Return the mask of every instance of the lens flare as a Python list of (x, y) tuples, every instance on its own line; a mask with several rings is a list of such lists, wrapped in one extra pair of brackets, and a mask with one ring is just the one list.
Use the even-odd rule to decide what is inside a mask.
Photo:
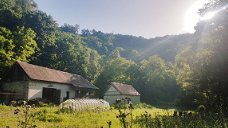
[(201, 18), (199, 14), (198, 15), (198, 10), (203, 7), (204, 4), (208, 2), (208, 0), (199, 0), (197, 1), (189, 7), (186, 13), (185, 12), (184, 22), (184, 26), (183, 30), (186, 32), (194, 33), (192, 32), (196, 31), (194, 29), (194, 27), (197, 23), (198, 22), (199, 22)]
[(205, 15), (200, 18), (200, 20), (209, 20), (215, 16), (215, 14), (219, 11), (214, 11), (212, 12), (206, 13)]

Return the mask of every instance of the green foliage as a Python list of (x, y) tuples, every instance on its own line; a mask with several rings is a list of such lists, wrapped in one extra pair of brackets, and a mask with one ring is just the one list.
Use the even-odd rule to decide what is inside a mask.
[(57, 27), (57, 23), (54, 21), (52, 17), (41, 11), (37, 11), (30, 14), (26, 15), (25, 22), (25, 26), (34, 30), (36, 34), (36, 38), (35, 39), (37, 43), (38, 47), (38, 49), (32, 59), (32, 63), (44, 66), (50, 67), (49, 62), (50, 64), (49, 60), (52, 60), (52, 51), (55, 46), (56, 40)]
[(100, 96), (102, 97), (104, 93), (108, 88), (111, 83), (111, 82), (115, 81), (116, 82), (120, 82), (125, 83), (130, 82), (130, 77), (127, 72), (131, 66), (132, 64), (133, 66), (134, 62), (121, 57), (116, 57), (118, 58), (109, 59), (104, 66), (100, 74), (95, 83), (100, 89)]
[(84, 44), (88, 47), (94, 49), (101, 55), (110, 55), (112, 52), (114, 48), (113, 45), (113, 38), (114, 38), (113, 34), (107, 34), (103, 33), (100, 31), (93, 30), (91, 31), (83, 29), (81, 33), (83, 33), (80, 35), (84, 38), (81, 39), (85, 42)]
[[(132, 114), (132, 128), (162, 128), (160, 127), (174, 128), (178, 127), (179, 128), (193, 128), (197, 127), (208, 128), (220, 127), (227, 128), (228, 119), (219, 113), (207, 113), (185, 112), (179, 112), (173, 115), (173, 110), (166, 110), (153, 108), (151, 109), (133, 109)], [(78, 127), (82, 128), (93, 127), (107, 127), (110, 125), (107, 123), (111, 122), (111, 127), (117, 128), (121, 127), (120, 120), (116, 116), (120, 114), (118, 110), (113, 110), (97, 113), (99, 112), (93, 112), (73, 113), (55, 113), (60, 108), (56, 107), (47, 107), (43, 108), (28, 109), (29, 115), (37, 115), (33, 119), (32, 125), (36, 124), (36, 126), (40, 128), (53, 127)], [(18, 123), (18, 120), (24, 121), (24, 117), (25, 113), (21, 110), (25, 110), (25, 108), (20, 108), (19, 116), (15, 116), (13, 113), (16, 108), (8, 106), (0, 106), (0, 125), (3, 127), (17, 127)], [(130, 123), (131, 121), (129, 113), (125, 121), (128, 121), (128, 128)], [(131, 111), (126, 111), (125, 115), (126, 114)], [(48, 119), (51, 119), (49, 123)], [(123, 109), (120, 110), (123, 111)]]
[(146, 103), (151, 103), (149, 104), (158, 105), (162, 103), (160, 102), (174, 102), (177, 97), (179, 91), (179, 87), (177, 85), (173, 68), (162, 59), (160, 57), (156, 56), (151, 56), (148, 60), (144, 60), (139, 64), (138, 69), (136, 66), (135, 69), (138, 72), (134, 73), (130, 73), (134, 76), (132, 76), (135, 87), (140, 93), (141, 95), (141, 100)]
[(0, 62), (1, 68), (1, 72), (3, 72), (4, 68), (5, 68), (10, 65), (11, 65), (12, 61), (11, 61), (14, 55), (13, 48), (14, 50), (15, 45), (13, 43), (13, 39), (11, 38), (12, 36), (12, 32), (9, 30), (3, 27), (0, 27), (0, 54), (1, 61)]
[[(18, 116), (18, 122), (17, 127), (24, 128), (34, 128), (38, 127), (34, 124), (35, 122), (34, 113), (33, 115), (30, 111), (31, 107), (32, 106), (26, 105), (24, 110), (21, 110), (18, 108), (14, 110), (14, 114)], [(20, 112), (21, 111), (23, 112)]]
[(137, 103), (139, 104), (135, 104), (134, 107), (134, 108), (138, 109), (137, 108), (141, 109), (144, 108), (153, 109), (154, 107), (154, 106), (144, 103)]
[(50, 122), (62, 122), (63, 120), (57, 116), (53, 114), (48, 113), (46, 109), (41, 110), (39, 111), (34, 113), (34, 117), (38, 120), (43, 122), (47, 122), (45, 121)]
[(60, 31), (64, 32), (68, 32), (74, 34), (78, 34), (79, 30), (79, 25), (77, 25), (77, 24), (73, 26), (74, 25), (70, 25), (65, 23), (64, 25), (60, 27)]
[[(158, 115), (154, 118), (152, 117), (150, 113), (146, 112), (143, 114), (141, 114), (141, 116), (136, 117), (135, 123), (139, 124), (141, 128), (159, 128), (163, 127), (172, 128), (193, 128), (197, 127), (204, 128), (224, 127), (226, 128), (227, 126), (227, 119), (222, 116), (223, 115), (218, 114), (214, 114), (210, 113), (205, 115), (189, 113), (184, 113), (186, 114), (181, 113), (181, 117), (180, 115), (170, 116), (172, 115), (166, 115), (164, 116)], [(167, 114), (169, 114), (168, 112)]]
[(35, 40), (33, 39), (36, 37), (35, 32), (31, 29), (25, 29), (23, 26), (22, 28), (18, 28), (18, 32), (17, 30), (14, 34), (14, 42), (15, 46), (14, 48), (15, 54), (14, 58), (17, 60), (27, 61), (28, 59), (29, 58), (34, 54), (37, 47), (37, 44)]
[(0, 70), (1, 77), (5, 71), (17, 60), (25, 61), (29, 61), (29, 60), (33, 54), (34, 54), (37, 47), (36, 41), (34, 40), (35, 36), (35, 35), (34, 31), (30, 29), (26, 29), (23, 27), (18, 27), (18, 29), (16, 31), (12, 32), (8, 29), (3, 27), (0, 27)]
[(200, 14), (203, 15), (211, 11), (215, 10), (219, 10), (213, 18), (209, 20), (205, 20), (198, 23), (196, 27), (196, 31), (195, 36), (198, 42), (188, 51), (194, 51), (187, 56), (183, 54), (181, 58), (187, 58), (187, 62), (183, 59), (177, 63), (181, 62), (184, 68), (180, 68), (178, 78), (179, 83), (184, 89), (181, 100), (182, 105), (188, 106), (192, 106), (194, 108), (202, 104), (202, 105), (206, 106), (207, 110), (214, 111), (221, 111), (226, 112), (228, 104), (227, 103), (228, 96), (227, 93), (228, 85), (227, 87), (228, 80), (227, 76), (228, 74), (227, 70), (228, 59), (226, 55), (228, 48), (227, 40), (228, 40), (226, 33), (228, 32), (228, 25), (226, 21), (228, 14), (226, 10), (227, 1), (223, 0), (219, 0), (213, 1), (212, 0), (207, 4), (200, 10)]
[[(131, 99), (126, 97), (124, 98), (126, 99), (117, 99), (115, 103), (115, 107), (118, 111), (119, 112), (117, 116), (116, 117), (120, 122), (122, 128), (132, 128), (133, 118), (132, 112), (134, 108), (133, 109), (133, 104), (131, 103)], [(127, 118), (130, 117), (130, 119)]]
[(55, 47), (52, 50), (52, 58), (49, 62), (50, 67), (64, 71), (70, 72), (72, 73), (79, 74), (91, 81), (94, 81), (98, 76), (100, 72), (101, 68), (100, 62), (101, 58), (99, 54), (94, 50), (91, 49), (84, 46), (80, 36), (73, 34), (63, 32), (58, 34), (58, 38), (57, 38)]

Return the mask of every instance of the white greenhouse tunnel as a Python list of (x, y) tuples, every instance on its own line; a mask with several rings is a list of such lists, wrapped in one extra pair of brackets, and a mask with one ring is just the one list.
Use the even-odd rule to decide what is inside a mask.
[(107, 101), (100, 99), (69, 99), (60, 104), (60, 108), (63, 109), (70, 109), (75, 111), (79, 111), (92, 110), (97, 108), (98, 109), (109, 109), (110, 107), (109, 103)]

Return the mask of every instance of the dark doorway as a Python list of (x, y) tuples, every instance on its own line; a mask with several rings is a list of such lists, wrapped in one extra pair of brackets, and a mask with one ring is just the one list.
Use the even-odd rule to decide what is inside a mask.
[(42, 98), (50, 101), (51, 102), (56, 103), (54, 104), (59, 104), (60, 102), (60, 98), (61, 90), (58, 90), (54, 88), (43, 88)]
[(66, 93), (66, 99), (69, 99), (70, 95), (70, 92), (68, 90)]

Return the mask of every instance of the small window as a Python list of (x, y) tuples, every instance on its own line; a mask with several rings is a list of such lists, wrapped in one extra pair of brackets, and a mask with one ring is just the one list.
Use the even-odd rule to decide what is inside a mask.
[(69, 99), (70, 93), (68, 90), (66, 93), (66, 99)]

